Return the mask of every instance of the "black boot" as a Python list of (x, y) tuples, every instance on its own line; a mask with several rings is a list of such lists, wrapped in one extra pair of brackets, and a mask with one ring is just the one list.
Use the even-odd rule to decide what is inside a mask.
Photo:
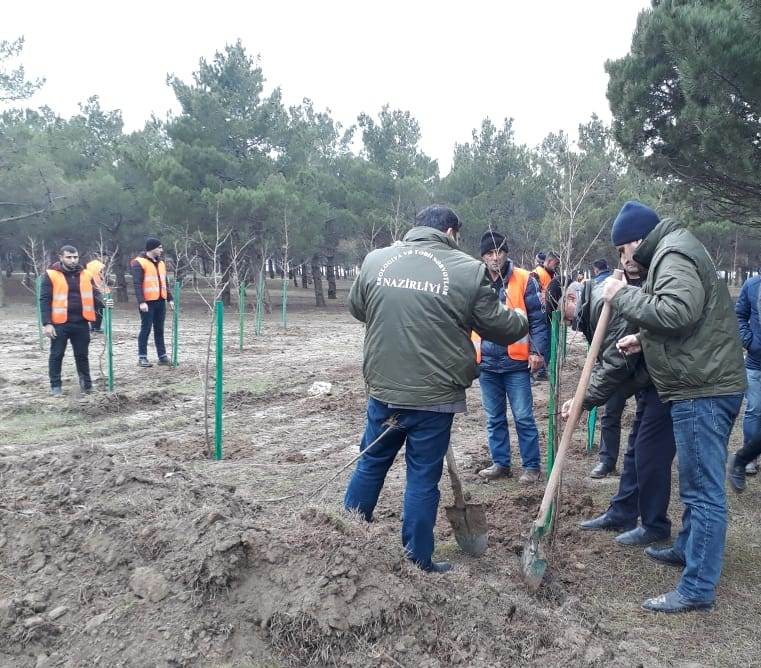
[(607, 512), (599, 517), (584, 521), (579, 524), (579, 527), (585, 530), (601, 530), (621, 532), (629, 531), (636, 527), (636, 522), (626, 523), (609, 516)]
[(735, 492), (740, 493), (746, 489), (746, 467), (742, 464), (736, 463), (737, 454), (729, 455), (727, 470), (730, 483)]

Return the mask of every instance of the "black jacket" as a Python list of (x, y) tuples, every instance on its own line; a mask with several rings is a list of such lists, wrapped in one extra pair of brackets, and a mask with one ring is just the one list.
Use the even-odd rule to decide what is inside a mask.
[[(135, 260), (131, 260), (130, 266), (136, 298), (138, 304), (145, 302), (142, 288), (144, 276), (144, 271), (140, 263)], [(172, 303), (173, 299), (167, 279), (167, 301)], [(152, 260), (143, 252), (138, 256), (151, 261), (157, 266), (160, 260)]]
[[(85, 321), (82, 312), (82, 302), (80, 292), (80, 274), (84, 269), (81, 265), (77, 265), (74, 270), (70, 271), (65, 270), (59, 261), (50, 266), (50, 269), (60, 271), (66, 279), (69, 289), (67, 304), (67, 323), (75, 323)], [(42, 276), (40, 299), (40, 304), (42, 315), (42, 325), (52, 324), (52, 296), (53, 290), (52, 281), (45, 271)], [(102, 308), (103, 304), (100, 293), (93, 283), (93, 293), (96, 310)]]

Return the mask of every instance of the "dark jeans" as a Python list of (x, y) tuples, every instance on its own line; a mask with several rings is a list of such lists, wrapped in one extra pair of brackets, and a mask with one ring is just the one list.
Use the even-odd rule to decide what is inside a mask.
[(761, 370), (746, 369), (748, 386), (745, 395), (746, 404), (743, 422), (743, 447), (736, 452), (736, 464), (745, 466), (761, 454)]
[(81, 386), (85, 389), (92, 388), (88, 356), (90, 337), (89, 325), (87, 321), (73, 323), (66, 323), (59, 325), (53, 325), (57, 336), (50, 342), (49, 369), (50, 384), (52, 388), (61, 387), (61, 373), (63, 360), (68, 341), (71, 342), (77, 371)]
[(619, 457), (621, 434), (621, 418), (628, 398), (624, 393), (615, 392), (606, 403), (604, 413), (600, 420), (601, 428), (601, 436), (599, 452), (599, 461), (603, 463), (611, 470), (615, 468)]
[(671, 534), (671, 523), (667, 513), (670, 500), (672, 463), (676, 452), (676, 448), (669, 405), (660, 401), (655, 388), (651, 386), (637, 394), (636, 414), (630, 433), (618, 490), (611, 503), (607, 513), (625, 525), (634, 524), (639, 516), (643, 527), (665, 538)]
[(443, 462), (449, 443), (453, 414), (418, 410), (390, 409), (385, 404), (370, 397), (368, 401), (366, 428), (360, 446), (362, 451), (386, 429), (385, 421), (395, 415), (399, 426), (389, 432), (364, 455), (359, 460), (346, 492), (344, 503), (346, 510), (358, 510), (366, 520), (370, 522), (387, 473), (401, 447), (406, 443), (405, 458), (407, 469), (403, 511), (402, 542), (409, 558), (423, 569), (431, 569), (434, 544), (433, 532), (440, 496), (438, 484), (442, 474)]
[(148, 339), (152, 329), (153, 329), (156, 351), (159, 358), (166, 357), (166, 349), (164, 341), (164, 325), (166, 313), (166, 300), (159, 300), (147, 302), (148, 308), (147, 312), (140, 311), (141, 321), (141, 327), (138, 339), (138, 353), (140, 357), (147, 357), (147, 351)]
[(679, 489), (684, 508), (681, 531), (673, 547), (674, 551), (683, 557), (686, 564), (676, 591), (687, 600), (704, 603), (713, 602), (723, 562), (727, 521), (727, 510), (725, 490), (725, 474), (728, 440), (742, 403), (742, 394), (676, 401), (672, 402), (671, 412), (678, 457)]

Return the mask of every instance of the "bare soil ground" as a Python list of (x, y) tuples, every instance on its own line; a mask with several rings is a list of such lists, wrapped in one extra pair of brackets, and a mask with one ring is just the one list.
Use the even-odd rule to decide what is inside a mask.
[[(276, 314), (268, 316), (262, 337), (253, 337), (251, 315), (243, 353), (237, 349), (237, 314), (227, 318), (224, 461), (209, 461), (205, 451), (200, 373), (204, 363), (208, 321), (202, 308), (188, 299), (183, 309), (179, 369), (136, 367), (137, 315), (132, 304), (115, 309), (116, 394), (81, 397), (75, 389), (70, 351), (64, 365), (64, 399), (47, 397), (46, 353), (39, 350), (33, 307), (19, 292), (16, 305), (3, 310), (0, 350), (0, 666), (425, 666), (561, 665), (566, 666), (760, 666), (758, 630), (761, 619), (761, 484), (752, 479), (744, 497), (731, 497), (727, 556), (715, 612), (674, 617), (654, 616), (639, 609), (642, 599), (671, 589), (679, 573), (647, 561), (640, 550), (617, 547), (611, 535), (579, 532), (576, 522), (604, 510), (618, 479), (594, 481), (586, 477), (596, 458), (583, 450), (581, 429), (563, 481), (563, 502), (547, 582), (536, 596), (529, 595), (520, 579), (520, 554), (544, 488), (520, 486), (516, 479), (483, 485), (475, 472), (489, 461), (477, 383), (469, 393), (469, 414), (456, 418), (452, 439), (468, 493), (488, 507), (491, 548), (481, 560), (460, 553), (443, 512), (452, 495), (444, 474), (436, 558), (453, 560), (457, 569), (446, 576), (425, 575), (405, 562), (400, 545), (400, 508), (404, 477), (403, 458), (391, 470), (372, 526), (342, 512), (341, 499), (351, 468), (325, 485), (355, 454), (363, 426), (365, 394), (361, 376), (362, 327), (345, 313), (345, 284), (337, 301), (318, 311), (310, 306), (312, 290), (292, 289), (288, 330), (282, 331)], [(585, 353), (580, 341), (570, 341), (566, 395)], [(536, 385), (536, 412), (543, 438), (546, 427), (546, 384)], [(331, 382), (331, 395), (309, 396), (314, 381)], [(100, 339), (90, 347), (94, 378), (99, 376)], [(681, 508), (675, 492), (672, 511), (676, 529)]]

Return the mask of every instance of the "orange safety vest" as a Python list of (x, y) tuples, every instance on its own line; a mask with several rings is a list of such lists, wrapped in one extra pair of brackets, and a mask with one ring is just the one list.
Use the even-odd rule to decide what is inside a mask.
[[(63, 273), (57, 270), (48, 269), (47, 273), (51, 281), (52, 289), (51, 319), (53, 324), (63, 324), (67, 322), (68, 308), (68, 296), (69, 288), (68, 283)], [(96, 318), (93, 289), (92, 290), (93, 276), (85, 269), (80, 272), (80, 293), (82, 305), (82, 314), (85, 320), (93, 322)]]
[(159, 261), (157, 266), (149, 259), (138, 256), (134, 259), (142, 266), (144, 273), (142, 287), (143, 297), (146, 302), (151, 301), (156, 301), (160, 299), (167, 299), (166, 267), (164, 261)]
[[(525, 294), (530, 275), (529, 271), (514, 267), (506, 288), (506, 299), (505, 306), (512, 309), (519, 309), (526, 315)], [(529, 361), (529, 338), (528, 334), (519, 340), (507, 346), (507, 354), (511, 359), (521, 361)], [(475, 346), (477, 364), (481, 362), (481, 337), (475, 332), (471, 332), (471, 340)]]
[(87, 263), (85, 268), (92, 276), (96, 286), (100, 292), (104, 292), (105, 284), (103, 273), (103, 269), (105, 268), (105, 264), (99, 260), (94, 259)]

